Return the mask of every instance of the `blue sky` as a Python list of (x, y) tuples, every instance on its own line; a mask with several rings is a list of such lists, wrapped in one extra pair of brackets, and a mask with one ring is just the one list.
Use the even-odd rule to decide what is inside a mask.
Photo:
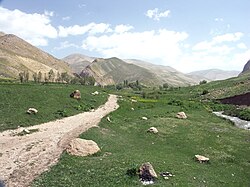
[(239, 0), (235, 1), (221, 0), (130, 0), (123, 1), (119, 0), (72, 0), (68, 1), (50, 0), (2, 0), (0, 3), (0, 30), (6, 33), (11, 33), (16, 35), (58, 58), (62, 58), (73, 53), (79, 53), (96, 57), (111, 57), (115, 56), (124, 59), (141, 59), (152, 63), (171, 66), (182, 72), (189, 72), (199, 70), (215, 68), (227, 70), (242, 70), (244, 65), (250, 58), (250, 28), (249, 23), (250, 13), (249, 9), (250, 5), (250, 0)]

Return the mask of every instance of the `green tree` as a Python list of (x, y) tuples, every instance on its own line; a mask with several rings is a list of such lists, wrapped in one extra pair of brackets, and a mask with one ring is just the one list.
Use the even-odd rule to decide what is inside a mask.
[(34, 82), (37, 83), (38, 81), (38, 74), (35, 72), (33, 75)]
[(24, 81), (24, 72), (20, 72), (19, 75), (20, 82), (23, 83)]
[(51, 69), (48, 74), (48, 78), (50, 82), (54, 82), (55, 78), (55, 74), (53, 70)]
[(41, 82), (42, 80), (42, 73), (39, 71), (38, 73), (37, 82)]

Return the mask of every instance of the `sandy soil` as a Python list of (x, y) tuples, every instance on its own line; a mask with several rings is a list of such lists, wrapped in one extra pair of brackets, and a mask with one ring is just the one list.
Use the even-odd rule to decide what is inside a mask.
[(17, 136), (16, 133), (22, 132), (22, 128), (14, 130), (10, 130), (0, 133), (0, 180), (4, 181), (8, 187), (23, 187), (28, 186), (34, 179), (53, 165), (57, 163), (60, 156), (70, 140), (78, 136), (83, 132), (92, 127), (97, 126), (102, 118), (119, 107), (117, 103), (117, 97), (114, 95), (110, 95), (108, 101), (93, 112), (87, 112), (62, 119), (26, 128), (29, 129), (38, 129), (38, 132), (36, 132), (22, 136)]

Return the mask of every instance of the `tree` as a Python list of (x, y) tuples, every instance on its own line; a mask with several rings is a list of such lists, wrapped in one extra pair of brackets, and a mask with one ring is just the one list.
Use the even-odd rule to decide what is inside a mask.
[(139, 86), (139, 82), (140, 81), (136, 80), (136, 85)]
[(61, 72), (61, 80), (67, 82), (65, 83), (69, 83), (70, 79), (70, 78), (67, 72), (63, 72), (62, 74)]
[(203, 81), (200, 81), (199, 85), (200, 83), (200, 85), (205, 84), (208, 82), (205, 80), (201, 80)]
[(38, 74), (35, 72), (33, 75), (34, 82), (37, 83), (38, 81)]
[(42, 80), (42, 73), (39, 71), (38, 73), (37, 82), (41, 82)]
[(57, 74), (56, 78), (57, 76), (56, 81), (59, 82), (61, 81), (61, 76), (59, 72), (57, 72)]
[(23, 83), (24, 81), (24, 73), (22, 72), (20, 72), (19, 75), (20, 82)]
[(167, 89), (169, 87), (168, 83), (164, 83), (163, 86), (164, 89)]
[(24, 73), (24, 81), (27, 82), (28, 82), (29, 78), (29, 71), (25, 72)]
[(50, 82), (54, 82), (55, 76), (55, 74), (53, 70), (51, 69), (48, 74), (48, 78)]
[(47, 73), (44, 73), (44, 82), (48, 82), (48, 80)]

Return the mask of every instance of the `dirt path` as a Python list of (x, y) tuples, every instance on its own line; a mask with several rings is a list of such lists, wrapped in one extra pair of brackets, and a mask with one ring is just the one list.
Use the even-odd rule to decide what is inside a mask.
[(57, 162), (61, 154), (70, 140), (78, 136), (83, 132), (92, 127), (98, 125), (102, 118), (119, 107), (117, 103), (117, 97), (114, 95), (110, 95), (107, 102), (96, 110), (92, 112), (87, 112), (62, 119), (26, 128), (29, 129), (37, 129), (40, 131), (23, 136), (13, 136), (23, 130), (20, 128), (16, 130), (10, 130), (0, 133), (0, 180), (4, 181), (8, 187), (23, 187), (28, 186), (32, 181), (36, 177), (48, 169)]

